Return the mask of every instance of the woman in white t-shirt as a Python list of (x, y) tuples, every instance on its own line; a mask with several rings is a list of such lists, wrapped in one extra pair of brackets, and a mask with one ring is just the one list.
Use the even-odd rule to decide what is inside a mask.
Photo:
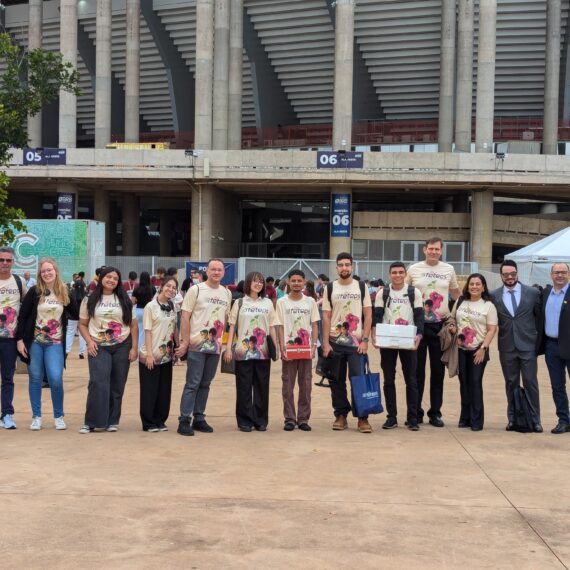
[(461, 412), (458, 427), (463, 428), (469, 427), (474, 431), (483, 430), (484, 418), (483, 389), (482, 383), (484, 371), (489, 358), (489, 347), (497, 331), (498, 318), (496, 308), (491, 301), (485, 278), (481, 274), (475, 273), (469, 276), (463, 290), (463, 296), (459, 298), (453, 309), (451, 317), (455, 320), (455, 325), (450, 325), (450, 332), (457, 335), (459, 351), (459, 374), (461, 401)]
[(173, 302), (178, 290), (178, 284), (176, 278), (172, 276), (165, 276), (157, 294), (145, 307), (142, 320), (144, 329), (144, 344), (140, 347), (139, 364), (140, 394), (140, 413), (143, 430), (149, 432), (168, 431), (165, 423), (169, 414), (171, 397), (173, 355), (177, 337), (176, 326), (176, 312)]
[[(268, 338), (272, 339), (276, 352), (278, 344), (275, 329), (277, 322), (273, 301), (265, 297), (265, 279), (260, 272), (251, 272), (246, 277), (244, 285), (244, 297), (234, 302), (229, 319), (228, 343), (224, 358), (227, 363), (235, 357), (236, 387), (236, 417), (239, 430), (250, 433), (254, 428), (258, 431), (266, 431), (268, 422), (270, 359)], [(234, 332), (237, 336), (236, 342), (232, 343), (229, 339), (234, 339)]]
[(77, 307), (69, 295), (67, 287), (61, 277), (56, 262), (50, 258), (45, 258), (40, 261), (37, 277), (37, 284), (29, 289), (20, 308), (16, 333), (17, 348), (23, 359), (28, 365), (29, 383), (29, 392), (33, 416), (30, 429), (36, 431), (42, 428), (41, 398), (42, 392), (42, 382), (46, 373), (50, 388), (56, 429), (62, 430), (66, 429), (63, 406), (64, 395), (63, 384), (63, 371), (65, 366), (66, 350), (65, 342), (68, 319), (77, 319)]
[(138, 336), (138, 328), (132, 302), (122, 285), (120, 270), (113, 267), (105, 267), (101, 270), (97, 286), (91, 295), (83, 300), (80, 310), (80, 332), (87, 343), (88, 360), (90, 376), (84, 426), (80, 429), (80, 433), (88, 433), (96, 429), (113, 432), (117, 431), (121, 413), (122, 400), (130, 363), (137, 358)]

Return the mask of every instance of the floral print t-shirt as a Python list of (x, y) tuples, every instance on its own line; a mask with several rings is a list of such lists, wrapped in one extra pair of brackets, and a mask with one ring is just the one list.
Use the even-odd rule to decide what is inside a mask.
[(303, 296), (302, 300), (293, 300), (287, 295), (277, 301), (276, 312), (278, 324), (283, 326), (284, 340), (285, 344), (290, 345), (294, 345), (306, 347), (311, 345), (312, 323), (320, 321), (320, 317), (316, 301), (309, 297)]
[[(149, 302), (146, 306), (143, 313), (143, 330), (152, 332), (152, 352), (155, 364), (159, 365), (167, 363), (172, 361), (174, 348), (174, 341), (177, 317), (175, 308), (172, 305), (172, 310), (166, 311), (162, 309), (156, 298)], [(143, 341), (142, 346), (139, 347), (142, 358), (146, 357), (146, 342)]]
[(456, 318), (458, 342), (459, 347), (468, 350), (475, 350), (482, 344), (487, 333), (487, 325), (498, 325), (498, 317), (496, 309), (492, 302), (481, 299), (474, 302), (465, 300), (461, 303), (458, 309), (454, 308), (452, 315)]
[(38, 305), (37, 310), (37, 316), (34, 331), (34, 341), (42, 345), (60, 344), (62, 341), (62, 332), (61, 317), (64, 309), (63, 305), (53, 293), (49, 293)]
[[(0, 338), (14, 338), (17, 324), (17, 319), (21, 303), (21, 298), (17, 283), (13, 275), (8, 279), (4, 280), (0, 280)], [(22, 280), (22, 299), (25, 295), (27, 290), (25, 281)]]
[[(89, 320), (88, 330), (91, 337), (94, 341), (102, 346), (110, 346), (124, 342), (130, 334), (130, 325), (123, 324), (123, 317), (122, 308), (116, 295), (102, 295), (100, 300), (95, 308), (94, 315), (91, 319), (88, 314), (87, 307), (88, 296), (83, 300), (80, 309), (80, 319)], [(136, 320), (135, 310), (133, 306), (133, 320)]]

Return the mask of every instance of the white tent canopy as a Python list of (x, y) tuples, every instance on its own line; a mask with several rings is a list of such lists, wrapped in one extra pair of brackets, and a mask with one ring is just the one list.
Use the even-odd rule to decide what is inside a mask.
[(543, 285), (550, 282), (550, 270), (553, 263), (560, 262), (570, 263), (570, 226), (541, 240), (529, 245), (506, 256), (507, 259), (516, 261), (519, 269), (519, 277), (522, 282), (528, 284), (532, 284), (536, 283)]

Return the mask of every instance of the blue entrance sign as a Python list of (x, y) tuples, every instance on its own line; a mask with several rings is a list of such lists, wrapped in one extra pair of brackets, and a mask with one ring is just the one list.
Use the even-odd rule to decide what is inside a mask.
[(317, 169), (343, 169), (350, 168), (363, 169), (363, 152), (345, 152), (323, 151), (318, 151), (317, 156)]
[[(225, 285), (235, 284), (236, 274), (236, 262), (228, 262), (224, 264), (225, 272), (224, 276), (222, 280), (222, 284)], [(197, 268), (201, 272), (206, 271), (207, 265), (207, 261), (186, 261), (185, 264), (186, 278), (190, 277), (190, 273), (192, 268)]]
[(351, 194), (333, 194), (331, 198), (331, 237), (351, 237)]
[(66, 149), (52, 148), (24, 148), (23, 153), (23, 165), (66, 165)]

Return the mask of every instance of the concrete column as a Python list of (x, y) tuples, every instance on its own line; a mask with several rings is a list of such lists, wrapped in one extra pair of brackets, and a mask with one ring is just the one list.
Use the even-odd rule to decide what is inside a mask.
[(554, 214), (558, 213), (558, 204), (554, 203), (543, 203), (540, 208), (540, 213), (543, 214)]
[(458, 35), (457, 78), (456, 103), (455, 147), (458, 152), (470, 152), (471, 146), (472, 118), (472, 94), (473, 72), (473, 47), (474, 13), (474, 0), (459, 0)]
[(140, 0), (127, 0), (126, 7), (126, 65), (125, 88), (125, 142), (139, 142), (139, 107), (140, 85)]
[(139, 255), (139, 227), (140, 215), (139, 198), (133, 194), (123, 194), (123, 201), (122, 224), (122, 254), (128, 256), (134, 256)]
[(233, 150), (237, 150), (241, 149), (242, 143), (242, 103), (243, 97), (242, 93), (243, 77), (243, 51), (244, 47), (243, 26), (243, 0), (232, 0), (231, 4), (230, 27), (230, 50), (228, 116), (228, 149)]
[(543, 154), (557, 154), (559, 106), (560, 55), (561, 51), (561, 0), (547, 0), (546, 57), (544, 107), (543, 150)]
[(479, 263), (480, 266), (490, 266), (492, 262), (493, 230), (493, 191), (489, 190), (472, 192), (471, 221), (471, 257), (472, 261)]
[(112, 23), (112, 0), (97, 0), (96, 17), (96, 73), (95, 96), (95, 148), (104, 148), (106, 144), (111, 143), (111, 102), (112, 84), (111, 53), (112, 45), (111, 41)]
[(480, 0), (479, 25), (477, 94), (476, 103), (476, 141), (475, 148), (476, 152), (491, 153), (493, 149), (494, 121), (495, 77), (496, 55), (497, 0)]
[(212, 105), (213, 83), (214, 37), (214, 0), (197, 0), (196, 43), (196, 60), (195, 83), (196, 87), (195, 106), (195, 149), (212, 149)]
[(97, 188), (94, 193), (94, 220), (106, 223), (105, 224), (105, 254), (113, 250), (111, 248), (111, 213), (109, 192), (103, 188)]
[[(331, 228), (329, 231), (329, 259), (335, 259), (338, 253), (345, 252), (351, 252), (352, 238), (352, 203), (351, 206), (351, 210), (350, 223), (351, 233), (350, 237), (331, 237), (332, 223), (331, 219)], [(350, 194), (352, 197), (352, 189), (344, 186), (340, 186), (331, 188), (331, 212), (332, 210), (332, 201), (334, 198), (335, 194)]]
[(230, 36), (230, 0), (215, 0), (214, 60), (213, 101), (213, 149), (226, 150), (228, 145), (228, 120), (229, 88)]
[(333, 126), (333, 148), (337, 150), (343, 148), (350, 150), (352, 133), (353, 107), (354, 44), (354, 28), (355, 0), (337, 0), (335, 10), (335, 60), (334, 83)]
[[(75, 184), (68, 182), (58, 182), (57, 187), (58, 201), (59, 199), (59, 194), (70, 194), (74, 195), (74, 207), (71, 213), (72, 219), (78, 219), (78, 204), (79, 196), (77, 187)], [(56, 206), (57, 209), (57, 203)]]
[(170, 210), (160, 209), (160, 216), (159, 226), (160, 232), (160, 255), (166, 257), (171, 256), (172, 242), (172, 235), (173, 231), (172, 224), (172, 215)]
[[(60, 0), (60, 30), (65, 32), (60, 34), (60, 50), (64, 61), (71, 63), (76, 69), (77, 65), (77, 39), (78, 33), (77, 4), (77, 0)], [(75, 94), (68, 92), (64, 90), (60, 90), (59, 99), (59, 148), (75, 148), (77, 136), (77, 98)]]
[[(28, 47), (29, 51), (42, 48), (43, 27), (43, 0), (29, 0)], [(38, 147), (42, 146), (42, 114), (40, 110), (35, 116), (29, 116), (27, 125), (29, 142), (30, 147)]]
[(455, 67), (456, 20), (456, 0), (442, 0), (441, 43), (440, 70), (439, 122), (438, 127), (438, 152), (451, 152), (453, 141), (454, 113)]

